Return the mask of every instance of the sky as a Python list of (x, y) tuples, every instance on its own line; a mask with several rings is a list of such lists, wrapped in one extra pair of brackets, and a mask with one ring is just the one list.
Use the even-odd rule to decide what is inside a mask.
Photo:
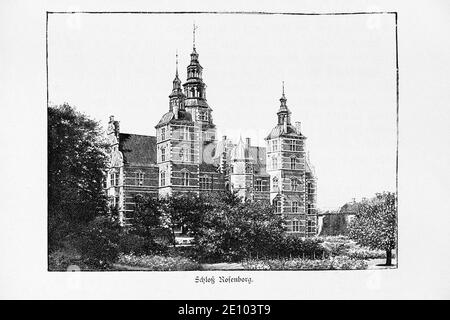
[(213, 111), (213, 118), (218, 130), (218, 139), (224, 134), (236, 141), (240, 137), (251, 137), (253, 144), (265, 146), (264, 138), (276, 124), (276, 117), (283, 80), (288, 106), (292, 113), (292, 122), (300, 121), (308, 150), (318, 178), (318, 208), (325, 210), (339, 207), (354, 198), (371, 197), (378, 191), (395, 191), (396, 131), (396, 96), (395, 21), (393, 15), (362, 15), (306, 16), (210, 14), (81, 14), (61, 15), (53, 14), (49, 16), (48, 48), (49, 101), (53, 104), (68, 103), (105, 125), (110, 114), (120, 121), (122, 132), (150, 135), (155, 135), (155, 125), (167, 110), (175, 69), (175, 56), (178, 51), (180, 79), (184, 82), (192, 48), (193, 22), (197, 25), (196, 46), (207, 87), (207, 100)]

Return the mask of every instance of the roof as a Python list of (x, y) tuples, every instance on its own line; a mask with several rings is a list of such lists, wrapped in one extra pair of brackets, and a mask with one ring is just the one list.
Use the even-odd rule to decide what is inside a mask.
[(254, 163), (254, 167), (255, 173), (260, 174), (266, 174), (266, 148), (264, 147), (254, 146), (250, 146), (250, 151), (249, 149), (251, 160), (252, 158), (252, 163)]
[(168, 112), (164, 114), (156, 126), (157, 127), (164, 125), (170, 122), (177, 121), (186, 121), (190, 122), (192, 121), (192, 117), (190, 113), (184, 110), (179, 110), (178, 113), (178, 119), (175, 119), (175, 114), (171, 111)]
[(292, 125), (287, 125), (287, 130), (285, 133), (284, 126), (285, 125), (277, 125), (277, 126), (273, 128), (269, 135), (265, 139), (270, 139), (277, 138), (281, 136), (297, 138), (305, 138), (307, 137), (303, 136), (301, 132), (298, 132), (296, 128)]
[(119, 136), (119, 151), (123, 152), (124, 163), (129, 165), (142, 166), (148, 166), (156, 164), (157, 159), (156, 158), (156, 137), (152, 136), (138, 135), (134, 134), (120, 133)]
[(236, 160), (240, 160), (251, 159), (248, 146), (242, 141), (242, 137), (241, 137), (237, 145), (233, 147), (233, 148), (231, 151), (231, 159)]

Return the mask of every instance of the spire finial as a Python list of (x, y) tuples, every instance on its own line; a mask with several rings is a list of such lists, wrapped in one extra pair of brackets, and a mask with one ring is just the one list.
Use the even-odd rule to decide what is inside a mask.
[(197, 28), (198, 30), (198, 26), (195, 25), (195, 21), (194, 20), (193, 27), (193, 47), (195, 51), (195, 34)]
[(285, 90), (284, 85), (284, 81), (282, 81), (282, 96), (285, 97)]
[(178, 48), (176, 51), (176, 77), (178, 77)]

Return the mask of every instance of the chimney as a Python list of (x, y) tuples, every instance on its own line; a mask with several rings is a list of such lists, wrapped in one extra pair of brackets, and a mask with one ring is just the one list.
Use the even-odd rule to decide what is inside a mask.
[(109, 123), (114, 123), (114, 115), (111, 115), (109, 118)]
[(250, 147), (251, 145), (251, 140), (248, 136), (246, 139), (246, 146)]
[(297, 131), (297, 133), (301, 133), (301, 122), (297, 122), (299, 121), (295, 122), (295, 127)]
[(120, 126), (119, 121), (115, 121), (113, 122), (114, 124), (114, 132), (117, 138), (119, 137), (120, 130)]
[(223, 135), (222, 140), (225, 141), (227, 140), (227, 136), (225, 135)]

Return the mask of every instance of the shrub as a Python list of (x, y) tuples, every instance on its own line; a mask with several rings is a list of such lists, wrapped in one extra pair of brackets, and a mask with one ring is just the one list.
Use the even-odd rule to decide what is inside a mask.
[(117, 223), (113, 221), (108, 217), (98, 217), (88, 224), (86, 228), (79, 234), (71, 240), (72, 245), (80, 252), (82, 262), (87, 265), (89, 269), (109, 269), (116, 260), (119, 254), (119, 246), (120, 228)]
[(352, 249), (345, 254), (347, 256), (351, 258), (367, 260), (368, 259), (386, 258), (386, 252), (382, 250), (373, 250), (365, 248), (354, 248), (356, 249)]
[(201, 270), (201, 265), (187, 258), (178, 256), (178, 257), (154, 255), (145, 255), (139, 256), (132, 254), (120, 254), (118, 260), (119, 263), (131, 266), (142, 267), (147, 270), (156, 271), (186, 271)]
[(248, 270), (361, 270), (366, 269), (368, 265), (365, 261), (343, 256), (345, 257), (333, 257), (326, 259), (319, 260), (295, 258), (296, 259), (282, 259), (260, 260), (247, 260), (243, 262), (244, 268)]

